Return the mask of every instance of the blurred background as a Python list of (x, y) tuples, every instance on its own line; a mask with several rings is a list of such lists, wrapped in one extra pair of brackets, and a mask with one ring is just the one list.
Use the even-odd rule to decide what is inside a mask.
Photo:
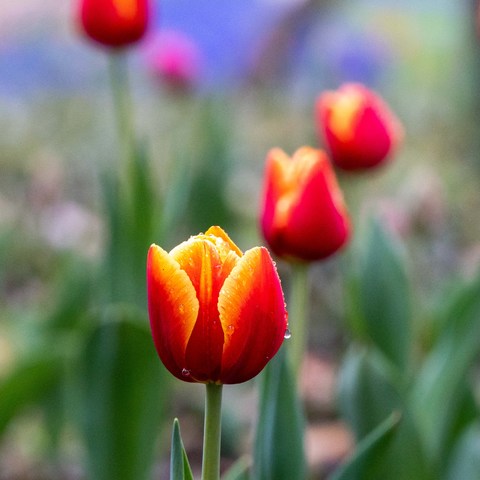
[[(157, 0), (149, 34), (128, 53), (137, 134), (147, 152), (163, 225), (151, 240), (169, 249), (180, 241), (215, 224), (222, 225), (243, 250), (262, 242), (257, 223), (264, 159), (269, 149), (277, 145), (291, 154), (301, 145), (320, 146), (313, 115), (316, 95), (350, 80), (364, 83), (382, 95), (405, 125), (405, 142), (391, 163), (375, 173), (339, 176), (358, 236), (366, 218), (374, 213), (404, 245), (415, 303), (434, 302), (448, 283), (474, 274), (480, 262), (480, 192), (480, 48), (475, 1), (311, 0), (245, 0), (237, 3), (218, 0)], [(62, 345), (72, 358), (79, 347), (74, 337), (83, 335), (80, 316), (96, 306), (87, 292), (97, 288), (92, 276), (101, 266), (110, 230), (105, 217), (102, 176), (115, 170), (119, 154), (105, 52), (78, 32), (75, 1), (20, 0), (3, 3), (0, 17), (0, 379), (8, 379), (33, 351), (40, 355)], [(0, 480), (84, 478), (85, 449), (75, 422), (67, 420), (77, 404), (75, 381), (66, 380), (62, 397), (68, 414), (56, 434), (57, 442), (52, 455), (52, 418), (58, 418), (55, 407), (44, 408), (52, 380), (48, 363), (29, 372), (14, 388), (0, 390)], [(340, 263), (349, 261), (355, 251), (355, 239), (344, 255), (312, 267), (311, 355), (307, 357), (302, 391), (313, 426), (306, 433), (309, 462), (325, 472), (352, 448), (349, 432), (337, 417), (334, 388), (336, 367), (347, 342), (343, 321)], [(200, 447), (202, 392), (189, 385), (174, 385), (177, 402), (171, 401), (156, 452), (156, 478), (164, 478), (172, 415), (183, 415), (184, 438), (190, 451)], [(225, 389), (225, 428), (246, 433), (224, 437), (224, 455), (235, 457), (249, 448), (256, 398), (251, 384)], [(62, 324), (62, 336), (51, 331), (52, 317)], [(75, 360), (60, 369), (75, 369)], [(79, 296), (62, 308), (64, 299)]]

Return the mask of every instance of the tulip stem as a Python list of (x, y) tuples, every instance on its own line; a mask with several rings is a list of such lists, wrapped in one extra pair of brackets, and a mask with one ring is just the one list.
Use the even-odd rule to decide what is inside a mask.
[(207, 383), (206, 388), (205, 417), (204, 426), (204, 441), (203, 450), (202, 473), (202, 480), (219, 480), (220, 476), (220, 454), (221, 432), (221, 414), (222, 392), (222, 384)]
[(111, 86), (117, 126), (117, 134), (121, 152), (121, 164), (119, 170), (121, 184), (124, 186), (128, 185), (128, 178), (131, 162), (135, 149), (135, 145), (133, 113), (133, 108), (131, 100), (128, 73), (126, 52), (120, 51), (109, 54), (109, 69)]
[(308, 299), (309, 295), (308, 282), (308, 264), (300, 263), (292, 264), (292, 281), (290, 294), (289, 311), (289, 327), (292, 333), (290, 349), (290, 360), (294, 374), (298, 377), (302, 362), (305, 354), (306, 348), (308, 308)]

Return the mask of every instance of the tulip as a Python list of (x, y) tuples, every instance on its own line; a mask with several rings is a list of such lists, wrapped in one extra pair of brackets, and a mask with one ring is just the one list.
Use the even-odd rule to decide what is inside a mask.
[(287, 329), (287, 315), (280, 280), (267, 248), (256, 246), (243, 254), (220, 227), (212, 227), (204, 234), (199, 234), (180, 244), (168, 253), (156, 244), (149, 248), (147, 263), (147, 280), (148, 308), (153, 339), (159, 356), (168, 370), (179, 379), (190, 382), (225, 384), (241, 383), (255, 377), (280, 348)]
[(149, 14), (149, 0), (81, 0), (80, 7), (80, 22), (84, 32), (87, 36), (95, 41), (108, 47), (123, 47), (135, 43), (143, 37), (146, 32)]
[(344, 84), (336, 91), (327, 91), (321, 94), (316, 103), (316, 113), (318, 130), (331, 154), (332, 161), (339, 167), (346, 170), (362, 170), (378, 166), (386, 162), (397, 147), (403, 136), (403, 129), (399, 121), (386, 104), (379, 96), (361, 84)]
[(146, 59), (149, 65), (151, 72), (163, 83), (174, 91), (183, 92), (187, 91), (197, 83), (200, 77), (202, 61), (202, 56), (198, 45), (188, 36), (179, 31), (162, 31), (159, 35), (154, 38), (146, 48)]
[(336, 252), (347, 242), (350, 232), (350, 224), (344, 201), (329, 159), (323, 151), (304, 146), (296, 151), (292, 158), (277, 148), (270, 151), (267, 157), (265, 174), (261, 225), (264, 237), (273, 252), (279, 256), (307, 262), (326, 258)]

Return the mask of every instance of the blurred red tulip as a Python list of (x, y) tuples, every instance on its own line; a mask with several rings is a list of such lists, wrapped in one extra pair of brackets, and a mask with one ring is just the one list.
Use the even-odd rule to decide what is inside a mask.
[(333, 254), (347, 242), (350, 234), (350, 223), (344, 201), (329, 159), (323, 151), (303, 146), (291, 158), (279, 149), (273, 149), (268, 154), (265, 173), (261, 225), (264, 237), (272, 250), (278, 256), (306, 261), (320, 260)]
[(332, 161), (339, 167), (346, 170), (362, 170), (378, 166), (386, 162), (403, 137), (403, 129), (399, 121), (386, 104), (379, 96), (361, 84), (345, 84), (335, 91), (326, 91), (321, 94), (316, 103), (317, 128), (331, 154)]
[(80, 0), (80, 22), (84, 32), (88, 37), (99, 43), (109, 47), (123, 47), (134, 43), (141, 39), (146, 31), (149, 18), (149, 0)]
[(256, 247), (242, 253), (221, 228), (212, 226), (205, 234), (199, 234), (180, 244), (168, 253), (156, 245), (150, 247), (147, 263), (147, 285), (150, 322), (154, 341), (159, 357), (170, 372), (179, 379), (190, 382), (230, 384), (244, 382), (256, 376), (280, 348), (287, 328), (287, 315), (280, 280), (273, 262), (265, 247)]

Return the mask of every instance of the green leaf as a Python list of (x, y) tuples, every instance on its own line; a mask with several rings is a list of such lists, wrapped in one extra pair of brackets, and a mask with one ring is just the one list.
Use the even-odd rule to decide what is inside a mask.
[(431, 479), (431, 473), (425, 459), (425, 453), (407, 401), (407, 390), (401, 388), (401, 382), (395, 374), (396, 370), (389, 368), (391, 365), (384, 356), (364, 348), (352, 348), (347, 354), (339, 375), (339, 406), (342, 416), (349, 424), (359, 442), (363, 442), (374, 430), (395, 412), (401, 413), (402, 419), (394, 437), (385, 450), (375, 460), (375, 470), (371, 469), (369, 475), (357, 478), (372, 480), (387, 478), (391, 480), (418, 480)]
[(465, 429), (465, 431), (459, 439), (451, 455), (449, 467), (445, 479), (448, 480), (459, 480), (457, 479), (473, 480), (479, 478), (480, 470), (480, 425), (476, 423)]
[(248, 457), (243, 456), (238, 459), (223, 476), (221, 480), (249, 480), (250, 461)]
[[(222, 97), (221, 101), (209, 99), (202, 105), (201, 114), (198, 119), (195, 158), (197, 164), (194, 168), (192, 180), (190, 186), (190, 199), (187, 211), (188, 215), (188, 222), (192, 227), (193, 231), (204, 231), (213, 225), (220, 225), (227, 230), (234, 225), (234, 216), (227, 200), (225, 189), (230, 169), (231, 147), (231, 124), (225, 115), (226, 109), (226, 99)], [(189, 165), (194, 165), (193, 160)]]
[(170, 480), (193, 480), (193, 476), (185, 449), (182, 441), (178, 419), (175, 419), (173, 425), (171, 447)]
[(378, 222), (373, 222), (369, 230), (364, 254), (361, 259), (358, 289), (359, 300), (348, 302), (358, 307), (363, 332), (387, 358), (401, 370), (405, 370), (409, 360), (411, 343), (411, 302), (408, 282), (404, 264), (398, 247), (393, 238), (384, 231)]
[(5, 378), (0, 381), (0, 433), (2, 433), (8, 425), (10, 421), (23, 411), (26, 407), (37, 404), (43, 400), (51, 391), (55, 389), (62, 380), (62, 358), (57, 355), (47, 352), (41, 352), (33, 356), (24, 360)]
[(95, 328), (89, 336), (81, 355), (79, 372), (82, 404), (84, 408), (82, 422), (84, 437), (87, 449), (89, 478), (97, 480), (140, 480), (149, 478), (156, 439), (163, 415), (164, 403), (169, 393), (169, 381), (155, 351), (145, 316), (136, 311), (118, 307), (110, 309), (104, 323)]
[(155, 215), (154, 213), (157, 202), (156, 193), (153, 186), (152, 177), (152, 173), (149, 167), (149, 159), (144, 145), (139, 145), (131, 162), (130, 179), (130, 211), (132, 227), (133, 241), (137, 240), (141, 243), (148, 242), (151, 237), (154, 230)]
[(362, 439), (394, 412), (402, 409), (402, 400), (387, 369), (388, 364), (384, 361), (382, 356), (376, 355), (365, 348), (352, 347), (346, 354), (339, 373), (338, 382), (338, 400), (340, 412), (350, 425), (357, 439)]
[(286, 358), (285, 348), (281, 348), (277, 355), (267, 366), (262, 373), (260, 379), (260, 398), (259, 417), (256, 434), (253, 471), (253, 479), (258, 480), (304, 480), (306, 476), (306, 464), (303, 446), (304, 414), (298, 395), (295, 380)]
[(155, 241), (155, 235), (158, 229), (157, 223), (161, 217), (159, 210), (159, 203), (153, 183), (147, 156), (143, 148), (137, 148), (129, 165), (127, 185), (118, 179), (108, 175), (104, 176), (104, 190), (107, 220), (109, 235), (106, 259), (105, 275), (110, 301), (115, 302), (129, 302), (140, 307), (144, 306), (146, 302), (145, 277), (145, 266), (148, 247)]
[(375, 471), (378, 461), (385, 453), (389, 446), (394, 434), (398, 428), (401, 416), (398, 412), (394, 412), (380, 424), (358, 444), (354, 453), (350, 459), (334, 473), (330, 480), (381, 480)]
[(71, 259), (65, 267), (55, 285), (55, 291), (58, 292), (55, 296), (55, 303), (51, 310), (47, 311), (46, 315), (45, 328), (46, 332), (55, 335), (59, 333), (70, 333), (79, 326), (86, 313), (89, 309), (92, 296), (92, 273), (85, 268), (85, 261), (80, 262), (75, 259)]
[(437, 337), (434, 345), (428, 354), (418, 375), (412, 393), (412, 400), (419, 425), (431, 458), (442, 463), (452, 441), (452, 434), (472, 418), (472, 408), (465, 407), (472, 404), (472, 398), (467, 385), (467, 374), (480, 350), (480, 276), (471, 283), (461, 288), (444, 313), (445, 319), (440, 322), (444, 327)]

